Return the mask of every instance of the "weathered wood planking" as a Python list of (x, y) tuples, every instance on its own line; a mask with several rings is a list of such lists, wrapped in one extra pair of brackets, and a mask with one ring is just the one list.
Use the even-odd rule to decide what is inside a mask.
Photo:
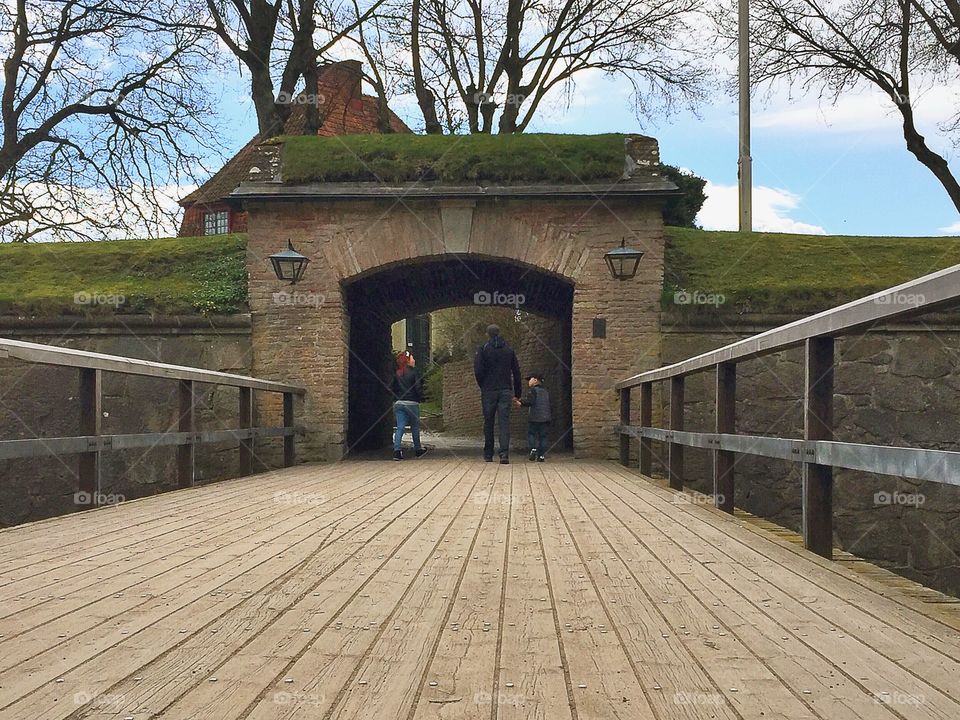
[(172, 493), (0, 532), (0, 720), (107, 718), (377, 720), (591, 720), (736, 720), (954, 720), (960, 716), (960, 633), (932, 602), (924, 604), (877, 573), (856, 572), (797, 548), (783, 533), (732, 517), (611, 464), (570, 460), (506, 465), (440, 457), (400, 463), (368, 461), (296, 468)]

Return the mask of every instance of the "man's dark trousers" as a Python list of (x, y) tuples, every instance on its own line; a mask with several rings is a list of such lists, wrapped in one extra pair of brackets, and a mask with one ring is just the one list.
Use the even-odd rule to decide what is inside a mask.
[(510, 440), (510, 412), (514, 393), (509, 389), (482, 391), (481, 396), (484, 424), (484, 459), (491, 459), (494, 454), (494, 425), (495, 417), (499, 414), (499, 453), (501, 457), (508, 455)]

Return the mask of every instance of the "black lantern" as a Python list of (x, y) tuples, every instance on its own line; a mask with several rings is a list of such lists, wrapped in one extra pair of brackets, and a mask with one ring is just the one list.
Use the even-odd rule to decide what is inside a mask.
[(292, 245), (291, 241), (288, 240), (288, 248), (269, 257), (276, 275), (279, 280), (288, 280), (293, 285), (302, 278), (310, 259), (295, 250)]
[(625, 239), (622, 239), (620, 247), (607, 252), (604, 257), (612, 276), (616, 279), (623, 281), (631, 279), (635, 277), (637, 273), (640, 261), (644, 254), (642, 251), (637, 250), (625, 247)]

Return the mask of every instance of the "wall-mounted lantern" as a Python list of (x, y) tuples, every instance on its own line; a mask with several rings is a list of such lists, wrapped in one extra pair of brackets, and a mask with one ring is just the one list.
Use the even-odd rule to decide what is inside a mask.
[(280, 252), (273, 254), (269, 258), (273, 266), (274, 271), (278, 279), (288, 281), (293, 285), (302, 278), (310, 259), (295, 250), (292, 245), (292, 242), (288, 240), (288, 248)]
[(605, 253), (604, 257), (613, 278), (623, 281), (631, 279), (635, 277), (637, 273), (640, 261), (644, 254), (643, 252), (635, 249), (625, 247), (625, 239), (621, 239), (621, 246)]

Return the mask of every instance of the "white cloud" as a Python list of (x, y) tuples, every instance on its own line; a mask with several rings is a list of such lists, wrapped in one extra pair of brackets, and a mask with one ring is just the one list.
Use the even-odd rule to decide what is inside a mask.
[(960, 235), (960, 220), (954, 223), (945, 227), (940, 228), (939, 232), (943, 234), (954, 235)]
[[(759, 186), (753, 188), (753, 222), (755, 231), (809, 234), (826, 234), (823, 227), (796, 220), (788, 215), (800, 206), (801, 198), (788, 190)], [(704, 191), (708, 197), (696, 219), (706, 230), (736, 230), (738, 226), (738, 190), (736, 185), (719, 185), (708, 181)]]
[[(755, 129), (784, 133), (812, 133), (881, 134), (898, 143), (902, 143), (901, 118), (892, 101), (878, 90), (871, 89), (844, 94), (835, 103), (811, 97), (798, 100), (789, 98), (782, 86), (779, 92), (775, 92), (766, 108), (755, 107), (752, 123)], [(912, 101), (916, 119), (922, 130), (934, 136), (939, 135), (939, 127), (955, 116), (960, 85), (952, 83), (948, 85), (934, 86), (915, 92)]]

